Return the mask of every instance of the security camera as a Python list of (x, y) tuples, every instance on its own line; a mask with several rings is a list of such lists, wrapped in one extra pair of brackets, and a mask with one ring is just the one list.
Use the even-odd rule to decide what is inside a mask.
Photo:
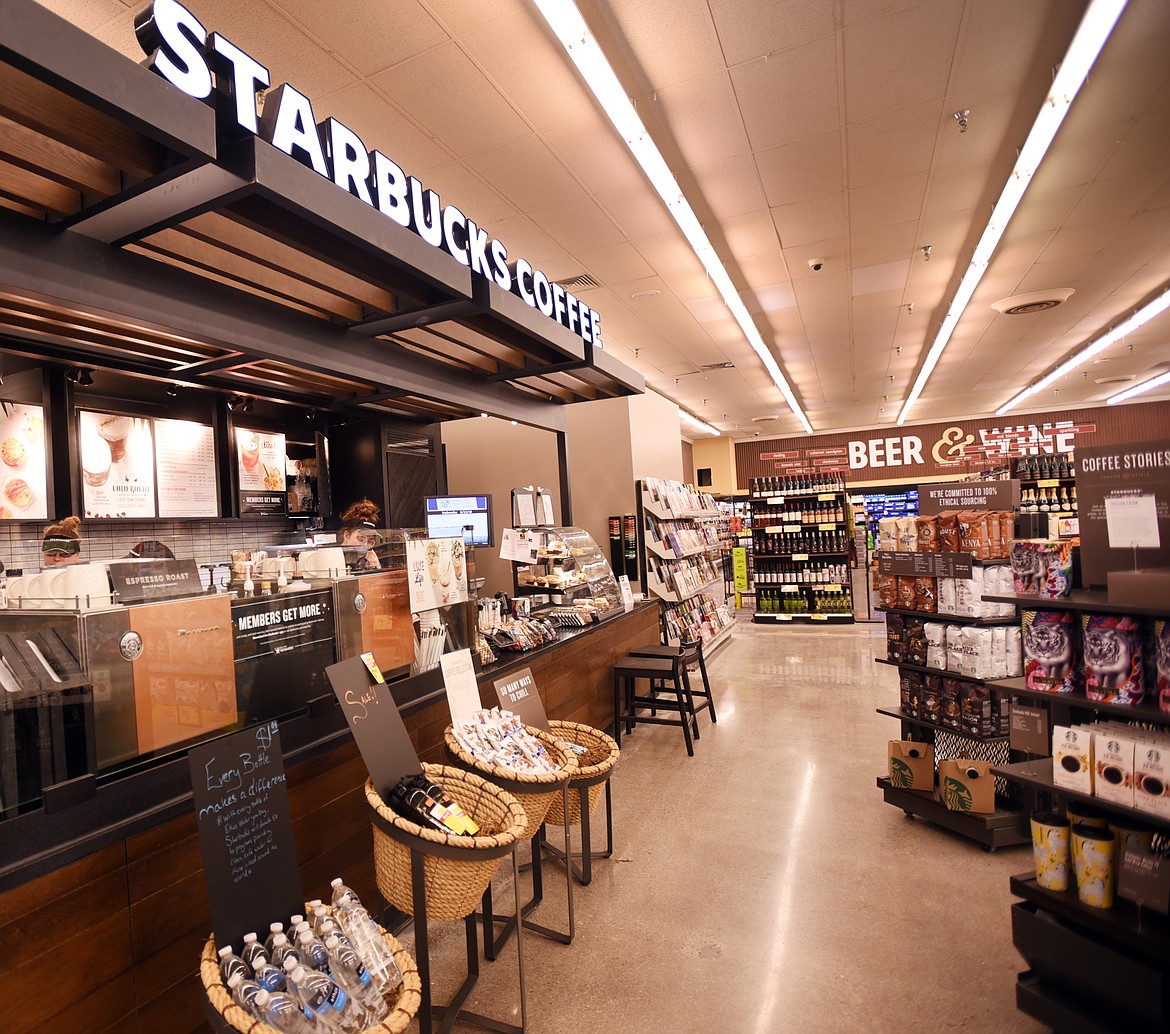
[(808, 260), (809, 269), (815, 272), (821, 271), (824, 265), (824, 260), (814, 259)]

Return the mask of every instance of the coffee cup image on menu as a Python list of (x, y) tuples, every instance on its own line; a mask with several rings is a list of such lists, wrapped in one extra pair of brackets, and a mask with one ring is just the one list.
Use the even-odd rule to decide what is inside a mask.
[(241, 461), (244, 468), (250, 472), (255, 470), (259, 462), (259, 435), (255, 432), (240, 430), (239, 435)]
[(97, 415), (97, 432), (107, 442), (110, 452), (112, 463), (119, 463), (127, 454), (127, 441), (132, 428), (132, 421), (130, 417), (121, 415)]
[(437, 584), (439, 579), (440, 545), (437, 541), (431, 540), (426, 543), (425, 554), (426, 564), (429, 577), (432, 584)]
[(81, 441), (81, 462), (84, 482), (88, 485), (96, 487), (106, 484), (113, 459), (112, 449), (107, 439), (100, 434), (97, 428), (86, 427), (83, 431)]

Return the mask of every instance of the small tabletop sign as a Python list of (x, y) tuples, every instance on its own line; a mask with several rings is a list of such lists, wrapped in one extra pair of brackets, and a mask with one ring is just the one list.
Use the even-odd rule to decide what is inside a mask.
[(628, 613), (633, 609), (634, 603), (634, 599), (628, 575), (622, 575), (618, 578), (623, 604), (624, 612)]
[(493, 682), (501, 708), (517, 714), (525, 725), (533, 726), (547, 732), (551, 731), (546, 713), (530, 668), (526, 667), (514, 674)]
[(538, 523), (534, 496), (531, 491), (523, 490), (517, 490), (514, 494), (516, 509), (516, 519), (518, 524), (523, 527), (532, 527)]
[(1104, 500), (1109, 547), (1114, 549), (1139, 548), (1157, 549), (1161, 546), (1156, 498), (1153, 494), (1109, 496)]
[(502, 528), (500, 555), (500, 559), (529, 564), (533, 564), (537, 562), (539, 555), (539, 539), (521, 530), (510, 528)]
[(1139, 905), (1148, 907), (1163, 914), (1170, 914), (1170, 859), (1157, 856), (1140, 843), (1130, 843), (1124, 846), (1118, 886), (1118, 895)]
[(394, 786), (405, 776), (419, 774), (422, 770), (416, 752), (388, 686), (376, 680), (374, 672), (378, 667), (370, 654), (371, 668), (364, 656), (352, 657), (330, 666), (325, 670), (376, 790), (385, 800)]
[(442, 655), (440, 659), (448, 703), (453, 724), (457, 726), (463, 722), (470, 721), (473, 714), (482, 709), (472, 656), (469, 648)]
[(270, 923), (303, 910), (303, 899), (277, 722), (269, 722), (188, 750), (188, 757), (196, 815), (216, 946), (232, 945), (239, 950), (244, 932), (265, 930)]
[(1014, 703), (1010, 707), (1010, 749), (1036, 755), (1046, 755), (1050, 752), (1051, 744), (1047, 723), (1047, 713), (1044, 709), (1029, 707)]
[(546, 526), (552, 526), (555, 524), (552, 498), (549, 492), (542, 490), (539, 494), (539, 524)]

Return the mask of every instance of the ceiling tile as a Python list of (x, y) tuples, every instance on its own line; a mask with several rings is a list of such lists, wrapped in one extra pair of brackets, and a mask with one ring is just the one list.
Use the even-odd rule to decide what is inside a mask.
[[(40, 5), (69, 20), (73, 24), (91, 34), (98, 34), (103, 28), (113, 23), (120, 27), (125, 25), (127, 12), (125, 6), (117, 0), (46, 0)], [(142, 50), (134, 44), (140, 56)], [(134, 38), (131, 32), (131, 43)]]
[(832, 5), (819, 3), (801, 4), (766, 3), (745, 3), (740, 0), (712, 0), (710, 6), (726, 63), (731, 66), (770, 54), (782, 57), (787, 51), (807, 41), (832, 33), (835, 29)]
[(848, 310), (849, 302), (848, 277), (845, 271), (831, 272), (826, 270), (812, 277), (795, 280), (793, 285), (802, 317), (808, 322), (821, 322), (832, 319), (839, 313)]
[(586, 192), (544, 141), (533, 133), (477, 154), (467, 161), (487, 182), (522, 210), (530, 213), (537, 209), (581, 199)]
[(590, 198), (582, 198), (573, 202), (558, 205), (531, 212), (532, 219), (555, 240), (570, 252), (582, 252), (618, 243), (623, 240), (623, 233)]
[(768, 209), (760, 209), (722, 220), (719, 226), (733, 256), (747, 256), (767, 252), (774, 252), (780, 248), (775, 226)]
[(928, 179), (926, 171), (897, 179), (878, 182), (848, 191), (848, 202), (850, 226), (853, 231), (863, 231), (918, 220), (921, 216)]
[(380, 150), (410, 174), (417, 175), (426, 182), (425, 172), (434, 167), (451, 163), (453, 154), (428, 135), (383, 96), (366, 83), (359, 82), (331, 94), (316, 113), (318, 117), (333, 116), (357, 133), (368, 148)]
[(889, 115), (850, 125), (847, 130), (848, 163), (847, 182), (849, 187), (858, 188), (884, 180), (900, 178), (929, 168), (935, 145), (935, 136), (941, 119), (938, 103), (932, 101), (910, 108), (906, 108)]
[(576, 256), (580, 260), (597, 281), (612, 284), (652, 276), (654, 271), (630, 242), (623, 242), (595, 250), (578, 252)]
[(271, 0), (277, 7), (329, 50), (339, 54), (363, 76), (369, 76), (448, 40), (448, 34), (422, 6), (411, 0), (402, 0), (391, 5), (367, 4), (353, 10), (351, 16), (339, 17), (336, 8), (319, 0)]
[(787, 144), (757, 153), (757, 163), (769, 206), (775, 207), (824, 195), (837, 193), (845, 188), (842, 162), (841, 135), (836, 132), (830, 132), (792, 144)]
[(530, 134), (530, 129), (509, 103), (482, 74), (455, 42), (448, 42), (373, 76), (371, 81), (414, 117), (428, 126), (434, 135), (457, 155), (466, 156), (498, 146), (502, 142)]
[(642, 199), (649, 185), (645, 175), (611, 124), (596, 112), (591, 111), (574, 119), (561, 121), (542, 130), (540, 134), (565, 167), (572, 169), (588, 191), (597, 194), (609, 191), (620, 191), (637, 194)]
[(680, 232), (676, 230), (670, 233), (638, 238), (632, 242), (641, 254), (660, 275), (667, 275), (672, 273), (695, 274), (705, 274), (701, 262), (682, 236)]
[(944, 95), (963, 8), (963, 0), (931, 0), (846, 29), (844, 35), (846, 120), (850, 123), (882, 116)]
[(845, 195), (843, 191), (771, 208), (782, 245), (787, 248), (810, 242), (843, 235), (846, 228), (845, 205)]
[(653, 128), (650, 134), (665, 148), (671, 139), (677, 147), (686, 166), (692, 168), (708, 166), (723, 158), (746, 153), (750, 149), (739, 105), (727, 72), (722, 70), (713, 74), (693, 78), (677, 85), (659, 90), (656, 96), (645, 98), (639, 103), (639, 113), (649, 127), (659, 120), (667, 127), (669, 138), (661, 141)]
[(454, 204), (467, 216), (480, 226), (489, 228), (500, 221), (516, 213), (516, 208), (485, 183), (481, 177), (467, 168), (463, 162), (454, 161), (428, 170), (424, 181), (426, 186), (439, 193), (443, 205)]
[(906, 259), (862, 268), (854, 264), (851, 281), (851, 292), (854, 297), (888, 291), (898, 291), (899, 297), (906, 284), (910, 266), (910, 259)]
[[(768, 59), (755, 61), (732, 69), (731, 76), (753, 150), (762, 150), (822, 133), (830, 127), (841, 125), (842, 117), (839, 102), (836, 38), (829, 36), (801, 46), (791, 48)], [(784, 4), (761, 4), (763, 10), (783, 10)], [(821, 5), (827, 12), (829, 5)]]
[(741, 292), (741, 296), (748, 310), (753, 313), (764, 312), (770, 313), (796, 307), (795, 293), (791, 284), (786, 282), (753, 289), (748, 291)]
[(706, 0), (616, 0), (608, 5), (611, 25), (602, 14), (588, 20), (590, 28), (611, 60), (617, 55), (636, 62), (638, 77), (645, 85), (645, 90), (631, 83), (626, 84), (638, 95), (664, 89), (690, 78), (718, 71), (724, 64)]
[(713, 214), (720, 220), (767, 207), (759, 176), (752, 155), (744, 154), (721, 160), (712, 165), (696, 171), (702, 197)]
[(508, 250), (509, 261), (514, 261), (522, 256), (534, 264), (542, 266), (553, 261), (560, 262), (568, 258), (567, 252), (557, 241), (540, 227), (528, 215), (514, 215), (495, 222), (491, 229), (494, 236), (504, 242)]
[(634, 190), (617, 189), (598, 192), (594, 199), (630, 239), (640, 239), (672, 232), (678, 232), (676, 224), (663, 203), (656, 195), (648, 196), (646, 189)]
[(1068, 215), (1064, 225), (1075, 226), (1107, 220), (1133, 216), (1145, 207), (1145, 203), (1170, 181), (1170, 164), (1127, 176), (1123, 188), (1114, 179), (1097, 181), (1089, 185)]
[(737, 264), (746, 284), (750, 287), (757, 285), (776, 283), (789, 280), (790, 275), (783, 251), (766, 252), (740, 259)]
[(474, 35), (486, 30), (490, 23), (510, 11), (509, 5), (501, 3), (468, 3), (464, 0), (420, 0), (420, 4), (442, 25), (455, 36)]
[(892, 262), (909, 255), (916, 251), (918, 224), (914, 220), (874, 230), (851, 233), (849, 240), (849, 248), (850, 260), (855, 267), (874, 266)]

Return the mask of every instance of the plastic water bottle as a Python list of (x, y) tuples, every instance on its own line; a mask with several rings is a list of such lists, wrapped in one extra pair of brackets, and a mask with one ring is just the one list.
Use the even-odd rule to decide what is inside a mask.
[(372, 1023), (381, 1023), (390, 1013), (389, 1005), (374, 983), (372, 976), (352, 947), (342, 944), (336, 936), (331, 936), (324, 942), (331, 966), (331, 975), (350, 995), (360, 1001), (370, 1013)]
[(321, 925), (319, 930), (315, 931), (317, 935), (323, 942), (327, 942), (330, 936), (335, 936), (341, 944), (352, 949), (353, 947), (352, 943), (338, 925), (331, 917), (327, 917)]
[(264, 943), (264, 947), (270, 958), (272, 957), (273, 945), (275, 936), (283, 932), (284, 928), (283, 923), (275, 922), (270, 925), (270, 931)]
[(263, 1022), (286, 1034), (320, 1034), (322, 1028), (313, 1015), (309, 1013), (290, 995), (280, 992), (270, 993), (262, 988), (254, 999), (258, 1017)]
[(301, 957), (293, 945), (288, 942), (287, 936), (283, 933), (277, 933), (273, 939), (273, 946), (270, 953), (272, 963), (287, 972), (286, 960), (291, 957), (298, 963), (302, 962)]
[(243, 978), (251, 977), (251, 972), (245, 961), (234, 953), (230, 945), (218, 950), (220, 972), (225, 985), (231, 987), (231, 978), (237, 973)]
[(288, 967), (290, 985), (297, 1000), (323, 1025), (342, 1034), (356, 1034), (372, 1025), (364, 1007), (349, 996), (345, 990), (325, 975), (302, 966)]
[(333, 892), (332, 903), (335, 917), (382, 993), (387, 994), (397, 988), (402, 982), (402, 976), (393, 957), (374, 922), (362, 905), (357, 895), (338, 878), (332, 881)]
[(238, 972), (233, 974), (228, 983), (234, 1001), (250, 1015), (260, 1019), (255, 1003), (257, 995), (265, 990)]
[(285, 986), (284, 972), (278, 967), (273, 965), (263, 946), (258, 942), (256, 933), (246, 933), (244, 937), (244, 943), (241, 956), (251, 969), (253, 979), (268, 991), (283, 990)]
[(309, 929), (308, 924), (303, 922), (299, 928), (297, 947), (302, 961), (320, 972), (330, 975), (330, 960), (324, 943)]

